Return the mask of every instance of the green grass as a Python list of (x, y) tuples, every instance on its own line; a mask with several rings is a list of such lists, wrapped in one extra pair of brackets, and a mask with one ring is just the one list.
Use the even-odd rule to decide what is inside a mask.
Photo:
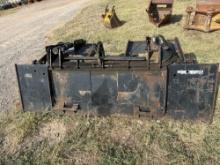
[[(54, 113), (23, 113), (19, 111), (13, 111), (9, 113), (0, 113), (0, 164), (118, 164), (214, 164), (219, 164), (220, 160), (220, 97), (218, 97), (218, 101), (213, 123), (210, 125), (200, 122), (178, 121), (171, 120), (167, 121), (143, 120), (132, 119), (121, 116), (115, 116), (103, 118), (87, 118), (80, 116), (71, 116)], [(185, 52), (194, 52), (197, 56), (200, 62), (220, 62), (217, 51), (220, 47), (220, 43), (218, 40), (220, 32), (216, 32), (208, 34), (194, 31), (184, 31), (182, 27), (182, 21), (162, 27), (158, 29), (149, 23), (145, 11), (147, 1), (141, 0), (98, 0), (84, 10), (73, 20), (51, 33), (49, 37), (52, 42), (65, 41), (72, 41), (78, 38), (84, 38), (90, 41), (103, 41), (106, 49), (108, 53), (124, 53), (127, 40), (143, 40), (146, 35), (152, 35), (161, 34), (168, 38), (179, 37), (182, 47)], [(105, 29), (101, 23), (100, 16), (104, 9), (106, 3), (115, 4), (117, 12), (120, 18), (127, 22), (121, 27), (113, 30)], [(193, 4), (193, 1), (189, 0), (184, 1), (176, 0), (174, 7), (174, 14), (179, 15), (183, 14), (187, 5)]]

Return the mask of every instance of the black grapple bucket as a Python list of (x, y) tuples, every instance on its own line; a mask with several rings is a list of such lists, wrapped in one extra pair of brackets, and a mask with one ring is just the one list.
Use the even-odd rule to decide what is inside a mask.
[(197, 64), (196, 60), (190, 62), (182, 52), (177, 39), (167, 41), (161, 36), (151, 38), (147, 37), (145, 41), (129, 41), (127, 47), (126, 53), (121, 56), (115, 56), (105, 55), (102, 43), (90, 44), (82, 40), (75, 41), (75, 43), (53, 45), (46, 48), (47, 54), (33, 64), (29, 65), (16, 65), (17, 74), (23, 109), (25, 111), (43, 111), (47, 110), (62, 111), (70, 111), (77, 113), (100, 115), (109, 115), (119, 113), (130, 115), (136, 117), (159, 118), (168, 116), (177, 119), (198, 119), (204, 121), (211, 121), (214, 113), (218, 84), (218, 64)]

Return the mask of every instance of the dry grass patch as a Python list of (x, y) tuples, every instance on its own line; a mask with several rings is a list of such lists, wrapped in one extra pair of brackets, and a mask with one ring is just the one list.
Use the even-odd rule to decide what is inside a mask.
[(45, 122), (39, 132), (39, 137), (43, 137), (42, 138), (47, 140), (50, 146), (51, 145), (57, 144), (64, 140), (65, 137), (67, 132), (67, 129), (63, 122), (64, 121), (58, 120), (54, 120), (54, 121), (46, 123)]

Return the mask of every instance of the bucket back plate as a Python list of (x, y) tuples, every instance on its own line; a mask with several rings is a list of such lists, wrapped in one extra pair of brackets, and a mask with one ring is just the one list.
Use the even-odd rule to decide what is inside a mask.
[(163, 115), (165, 106), (166, 86), (166, 71), (162, 72), (153, 73), (146, 71), (109, 71), (87, 71), (57, 70), (53, 72), (53, 80), (55, 89), (55, 93), (58, 103), (60, 98), (62, 100), (67, 100), (72, 102), (72, 104), (77, 104), (81, 107), (80, 111), (86, 111), (94, 113), (100, 115), (107, 115), (115, 113), (120, 113), (129, 114), (140, 115), (144, 114), (151, 117), (156, 117), (160, 115)]

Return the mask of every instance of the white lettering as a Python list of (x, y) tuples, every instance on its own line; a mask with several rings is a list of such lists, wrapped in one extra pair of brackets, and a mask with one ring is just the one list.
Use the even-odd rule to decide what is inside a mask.
[(32, 74), (31, 73), (27, 73), (23, 76), (26, 78), (32, 78)]
[(186, 75), (188, 74), (193, 75), (203, 75), (204, 73), (204, 71), (202, 70), (179, 70), (178, 69), (177, 74)]

